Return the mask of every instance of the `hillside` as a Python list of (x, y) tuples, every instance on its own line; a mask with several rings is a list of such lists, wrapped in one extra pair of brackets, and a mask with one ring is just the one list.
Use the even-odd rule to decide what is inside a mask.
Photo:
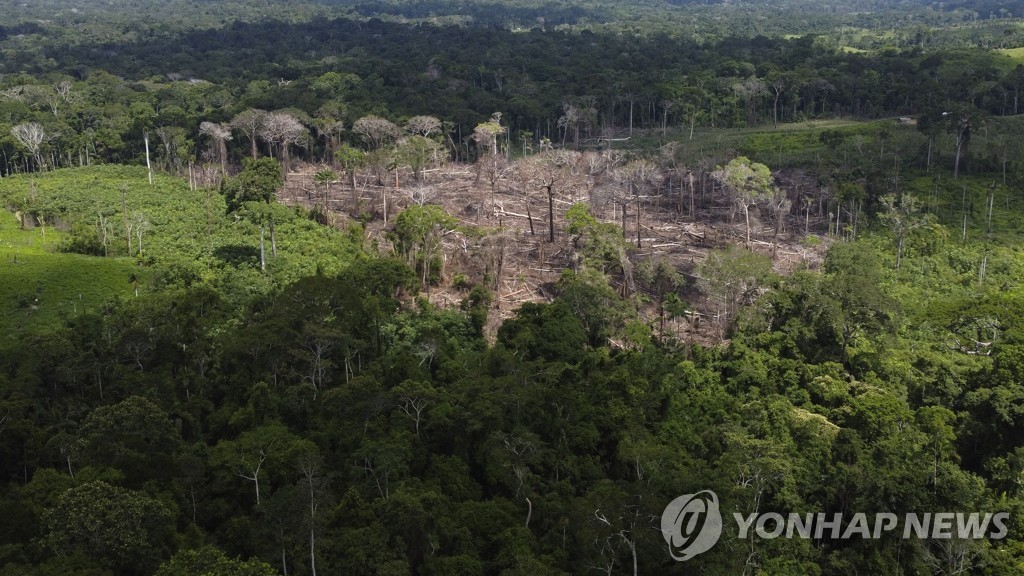
[(145, 284), (145, 272), (136, 262), (127, 258), (102, 258), (56, 252), (68, 235), (50, 227), (44, 234), (42, 228), (22, 230), (19, 219), (12, 214), (6, 214), (0, 220), (0, 261), (4, 270), (0, 275), (0, 304), (4, 311), (0, 320), (1, 348), (10, 348), (22, 341), (28, 333), (44, 333), (55, 329), (68, 319), (87, 312), (97, 312), (107, 301), (120, 297), (127, 297), (133, 293), (132, 277), (136, 278), (136, 284)]
[(25, 215), (23, 222), (11, 214), (3, 222), (5, 271), (0, 297), (13, 313), (4, 315), (1, 323), (10, 344), (26, 333), (50, 331), (76, 312), (98, 312), (106, 302), (175, 287), (209, 286), (241, 301), (264, 295), (281, 285), (318, 271), (334, 274), (348, 264), (356, 250), (350, 238), (320, 226), (292, 210), (277, 210), (278, 256), (271, 259), (269, 274), (258, 274), (259, 228), (227, 214), (223, 196), (215, 190), (192, 190), (185, 180), (159, 174), (150, 186), (144, 167), (94, 166), (0, 179), (0, 201), (18, 214)]
[(1024, 574), (1024, 19), (1017, 3), (1000, 0), (561, 1), (147, 0), (0, 2), (0, 383), (0, 576), (555, 576), (584, 575), (828, 576), (871, 575), (1002, 576)]

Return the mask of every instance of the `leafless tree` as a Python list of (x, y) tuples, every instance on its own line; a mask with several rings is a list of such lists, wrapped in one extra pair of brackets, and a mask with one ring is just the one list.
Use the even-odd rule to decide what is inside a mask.
[(231, 130), (230, 125), (203, 121), (200, 125), (200, 134), (210, 137), (217, 145), (218, 154), (221, 165), (222, 173), (226, 173), (227, 153), (226, 142), (232, 139)]
[[(143, 239), (146, 233), (150, 230), (151, 226), (149, 221), (145, 214), (139, 211), (133, 211), (125, 217), (126, 223), (126, 230), (128, 230), (129, 234), (134, 236), (136, 240), (136, 250), (140, 256), (143, 252)], [(129, 249), (129, 256), (132, 252), (130, 235), (128, 241)]]
[(581, 154), (580, 163), (588, 177), (591, 189), (602, 184), (605, 179), (608, 178), (612, 170), (619, 165), (622, 160), (620, 153), (613, 150), (606, 150), (599, 152), (585, 152)]
[[(634, 160), (619, 170), (619, 177), (625, 189), (625, 197), (624, 202), (628, 202), (631, 197), (636, 204), (636, 239), (638, 248), (642, 247), (642, 201), (656, 186), (656, 180), (660, 174), (658, 167), (652, 162), (645, 160)], [(623, 213), (623, 234), (626, 234), (625, 207)]]
[(17, 88), (17, 99), (31, 108), (40, 110), (47, 109), (55, 117), (59, 117), (61, 108), (66, 104), (70, 104), (74, 99), (70, 81), (62, 81), (52, 86), (37, 84), (24, 85)]
[(377, 150), (394, 141), (400, 136), (400, 130), (396, 125), (388, 120), (370, 114), (359, 119), (353, 124), (352, 131), (360, 136), (371, 150)]
[(406, 123), (405, 127), (407, 132), (427, 137), (432, 135), (441, 131), (441, 124), (440, 120), (432, 116), (421, 115), (410, 118)]
[(411, 201), (420, 206), (422, 206), (428, 203), (438, 194), (434, 187), (418, 182), (415, 186), (403, 188), (404, 192), (407, 195)]
[(72, 90), (72, 85), (70, 81), (65, 80), (55, 84), (46, 91), (45, 98), (49, 108), (54, 117), (59, 117), (61, 108), (74, 102), (76, 94)]
[(230, 123), (231, 128), (242, 132), (250, 141), (251, 155), (254, 159), (258, 156), (257, 141), (261, 129), (268, 114), (266, 111), (259, 109), (248, 109), (234, 116)]
[(667, 132), (667, 122), (670, 111), (675, 106), (675, 102), (671, 100), (662, 100), (659, 104), (663, 111), (663, 115), (662, 136), (664, 138)]
[(555, 231), (554, 220), (554, 199), (560, 185), (571, 176), (573, 163), (576, 158), (576, 153), (560, 150), (541, 152), (525, 160), (523, 174), (528, 179), (529, 185), (544, 189), (548, 202), (548, 217), (549, 229), (548, 242), (554, 242)]
[(23, 86), (16, 86), (0, 90), (0, 99), (13, 102), (24, 102)]
[(924, 560), (932, 569), (934, 574), (948, 575), (952, 576), (969, 573), (976, 565), (979, 555), (977, 544), (968, 539), (956, 538), (948, 539), (933, 539), (928, 542), (930, 546), (919, 544), (923, 551)]
[(768, 93), (768, 89), (765, 82), (755, 76), (754, 75), (742, 82), (737, 83), (732, 86), (733, 90), (738, 96), (746, 101), (747, 109), (747, 122), (751, 125), (755, 125), (757, 118), (757, 101)]
[(558, 120), (558, 126), (564, 131), (562, 132), (561, 145), (564, 147), (569, 129), (573, 130), (574, 137), (573, 141), (574, 145), (578, 147), (579, 141), (579, 133), (582, 116), (582, 112), (578, 107), (566, 102), (563, 106), (563, 114)]
[(491, 205), (491, 214), (493, 217), (495, 210), (495, 195), (498, 182), (510, 171), (510, 164), (502, 155), (496, 154), (489, 154), (480, 158), (477, 162), (477, 180), (479, 181), (481, 177), (485, 178), (489, 184)]
[(773, 250), (773, 256), (778, 248), (778, 238), (780, 233), (784, 232), (785, 224), (785, 220), (792, 208), (792, 202), (789, 198), (786, 190), (777, 189), (768, 203), (768, 208), (772, 215), (774, 221)]
[(14, 137), (33, 157), (36, 164), (37, 170), (42, 170), (43, 164), (41, 150), (42, 145), (49, 139), (45, 129), (41, 124), (34, 122), (29, 122), (16, 125), (11, 128), (11, 132)]
[(308, 130), (295, 116), (287, 112), (275, 111), (267, 115), (259, 131), (260, 138), (267, 142), (271, 149), (276, 145), (280, 149), (282, 164), (287, 167), (289, 163), (289, 148), (294, 145), (303, 146), (308, 138)]
[(316, 540), (317, 512), (321, 503), (324, 481), (322, 473), (322, 459), (316, 449), (301, 453), (299, 460), (299, 467), (308, 490), (309, 500), (309, 540), (310, 562), (310, 572), (312, 576), (316, 576), (317, 572), (316, 565)]
[(72, 90), (73, 86), (71, 82), (67, 80), (64, 80), (54, 85), (54, 90), (64, 103), (70, 103), (74, 101), (75, 95)]

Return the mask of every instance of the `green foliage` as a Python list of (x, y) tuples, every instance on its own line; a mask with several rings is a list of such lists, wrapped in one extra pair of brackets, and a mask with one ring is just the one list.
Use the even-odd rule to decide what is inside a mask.
[[(274, 220), (279, 257), (270, 259), (267, 275), (259, 274), (259, 227), (253, 222), (225, 215), (227, 207), (222, 196), (208, 191), (191, 191), (184, 181), (157, 174), (152, 187), (147, 184), (145, 169), (117, 166), (97, 166), (77, 169), (59, 170), (33, 177), (17, 176), (0, 180), (0, 199), (25, 213), (49, 215), (52, 224), (29, 231), (17, 231), (14, 219), (0, 221), (0, 236), (9, 240), (0, 244), (0, 252), (12, 263), (17, 255), (19, 265), (10, 267), (10, 274), (0, 275), (0, 292), (13, 299), (40, 286), (38, 308), (27, 307), (21, 315), (4, 315), (0, 322), (11, 320), (14, 334), (31, 331), (37, 319), (39, 327), (51, 328), (60, 317), (95, 308), (110, 298), (167, 287), (207, 285), (223, 291), (233, 300), (243, 301), (267, 293), (276, 282), (287, 283), (320, 270), (335, 275), (352, 259), (358, 244), (347, 236), (301, 217), (295, 210), (261, 201), (246, 203), (246, 210), (260, 221)], [(73, 254), (55, 254), (46, 247), (57, 247), (67, 236), (52, 226), (55, 221), (74, 230), (99, 229), (98, 214), (107, 219), (107, 252), (112, 256), (127, 253), (124, 207), (128, 214), (143, 213), (148, 223), (140, 246), (137, 230), (131, 231), (132, 252), (138, 260), (89, 257)], [(277, 164), (262, 159), (253, 165), (262, 167), (242, 180), (258, 182), (266, 175), (266, 186), (281, 172)]]
[(166, 554), (172, 539), (171, 512), (161, 503), (141, 493), (118, 488), (101, 481), (95, 481), (71, 488), (64, 493), (53, 508), (48, 509), (44, 515), (44, 521), (49, 530), (45, 544), (57, 554), (82, 553), (105, 567), (128, 573), (147, 572), (156, 567), (160, 558)]
[[(1024, 75), (993, 53), (940, 46), (1011, 45), (1021, 35), (1004, 13), (962, 25), (984, 1), (934, 7), (792, 2), (766, 8), (748, 3), (514, 4), (384, 3), (374, 6), (274, 5), (275, 22), (250, 2), (113, 2), (64, 9), (45, 2), (11, 5), (0, 36), (1, 202), (29, 217), (0, 221), (0, 471), (0, 574), (268, 574), (272, 572), (339, 574), (563, 574), (591, 570), (659, 574), (677, 571), (651, 521), (677, 495), (713, 488), (727, 511), (1021, 511), (1024, 361), (1019, 235), (1020, 119), (1012, 117)], [(458, 223), (437, 206), (413, 206), (397, 216), (389, 236), (399, 260), (368, 252), (362, 225), (338, 233), (273, 200), (283, 169), (273, 159), (250, 160), (219, 194), (183, 182), (189, 167), (204, 183), (209, 163), (258, 154), (256, 138), (193, 137), (198, 126), (254, 109), (288, 110), (317, 132), (300, 154), (315, 163), (336, 161), (357, 195), (356, 172), (369, 168), (381, 183), (450, 154), (463, 161), (472, 151), (501, 152), (504, 141), (531, 144), (634, 134), (579, 163), (559, 162), (559, 186), (577, 175), (598, 193), (622, 146), (669, 150), (658, 191), (679, 192), (680, 217), (713, 220), (726, 209), (715, 175), (746, 211), (771, 207), (785, 238), (799, 213), (810, 235), (802, 246), (832, 245), (820, 272), (813, 249), (799, 255), (810, 269), (775, 277), (769, 259), (738, 248), (714, 250), (692, 270), (707, 306), (671, 263), (628, 251), (619, 230), (579, 203), (566, 212), (568, 231), (583, 260), (558, 281), (552, 303), (526, 303), (498, 327), (495, 346), (485, 341), (493, 294), (457, 279), (463, 309), (439, 309), (415, 291), (440, 282), (443, 238)], [(1004, 574), (1020, 569), (1019, 522), (1006, 540), (943, 550), (943, 542), (757, 540), (723, 543), (685, 567), (706, 574), (922, 574), (942, 571), (942, 554), (961, 550), (963, 573)], [(383, 120), (367, 155), (351, 145), (364, 133), (343, 131), (355, 118), (404, 119), (430, 112), (444, 119), (393, 146), (398, 126)], [(34, 152), (13, 139), (12, 125), (38, 121), (52, 137)], [(687, 347), (663, 346), (664, 321), (685, 315), (693, 334)], [(730, 341), (710, 347), (714, 334), (698, 325), (716, 310)], [(605, 274), (621, 275), (633, 299), (623, 302)], [(878, 119), (919, 112), (918, 129)], [(635, 308), (656, 303), (659, 330)], [(155, 178), (141, 169), (147, 133)], [(336, 177), (326, 169), (313, 178), (326, 191)], [(261, 271), (260, 232), (270, 255)], [(675, 198), (645, 198), (674, 209)], [(685, 188), (701, 202), (686, 209)]]
[(227, 181), (223, 190), (228, 212), (235, 212), (242, 208), (245, 204), (250, 202), (270, 204), (274, 198), (276, 189), (284, 182), (280, 164), (271, 158), (262, 158), (256, 159), (246, 158), (243, 162), (243, 171), (235, 178)]
[(394, 241), (398, 251), (406, 258), (410, 265), (415, 265), (420, 272), (423, 287), (427, 288), (433, 282), (429, 281), (432, 271), (439, 269), (439, 262), (435, 263), (442, 236), (456, 225), (457, 221), (440, 207), (433, 205), (415, 205), (408, 208), (397, 216), (390, 236)]
[(477, 147), (477, 152), (479, 156), (483, 156), (487, 154), (498, 154), (499, 150), (500, 137), (507, 132), (507, 127), (501, 125), (501, 112), (493, 114), (489, 121), (477, 124), (473, 133), (473, 138)]
[(879, 254), (865, 244), (837, 244), (830, 249), (825, 264), (825, 274), (798, 273), (782, 282), (780, 287), (767, 296), (765, 309), (755, 312), (767, 315), (772, 329), (785, 333), (788, 343), (794, 346), (800, 357), (816, 363), (830, 361), (847, 363), (857, 374), (874, 366), (875, 343), (882, 341), (898, 322), (901, 307), (885, 290)]
[(0, 304), (5, 312), (0, 315), (0, 349), (17, 344), (29, 334), (46, 332), (56, 327), (66, 318), (90, 311), (95, 311), (110, 298), (129, 295), (132, 291), (130, 280), (134, 274), (144, 286), (147, 274), (133, 261), (127, 258), (100, 259), (77, 254), (55, 252), (53, 248), (64, 243), (68, 236), (52, 228), (28, 230), (19, 229), (16, 218), (9, 216), (0, 218)]
[(745, 200), (753, 202), (764, 197), (770, 193), (773, 187), (771, 170), (763, 164), (752, 162), (747, 158), (742, 156), (733, 159), (721, 169), (723, 174), (723, 183), (734, 190)]
[(224, 553), (215, 547), (206, 546), (196, 550), (181, 550), (173, 556), (156, 571), (156, 576), (273, 576), (278, 573), (268, 564), (255, 559), (245, 561), (229, 559)]
[(173, 429), (169, 416), (152, 402), (136, 395), (116, 404), (96, 407), (82, 423), (77, 434), (76, 456), (85, 464), (97, 467), (106, 467), (121, 471), (132, 486), (141, 486), (144, 480), (160, 477), (169, 472), (170, 462), (168, 455), (175, 452), (180, 442), (179, 434)]
[(342, 144), (335, 152), (335, 159), (344, 170), (350, 173), (363, 166), (365, 158), (365, 153), (361, 150), (347, 144)]
[(626, 252), (626, 243), (620, 228), (614, 224), (600, 222), (591, 214), (589, 205), (582, 203), (577, 203), (568, 209), (565, 216), (568, 223), (567, 232), (574, 237), (574, 245), (580, 247), (587, 266), (606, 272), (616, 267), (621, 268)]
[(734, 318), (740, 306), (752, 303), (757, 297), (764, 286), (773, 278), (771, 259), (734, 246), (722, 250), (712, 250), (699, 268), (700, 277), (698, 284), (703, 292), (718, 306), (719, 322), (724, 326), (728, 326)]
[(462, 304), (462, 309), (468, 312), (470, 320), (474, 327), (478, 335), (482, 336), (488, 319), (488, 312), (494, 298), (493, 294), (489, 289), (484, 286), (474, 286), (470, 291), (469, 295), (465, 298)]
[(498, 332), (498, 341), (510, 350), (522, 350), (529, 358), (541, 358), (553, 361), (571, 362), (580, 357), (582, 348), (588, 341), (587, 334), (582, 323), (565, 303), (557, 302), (550, 305), (525, 304), (518, 310), (515, 318), (503, 323)]
[(763, 164), (752, 162), (747, 158), (741, 156), (730, 161), (724, 168), (720, 168), (717, 173), (725, 186), (732, 191), (734, 201), (741, 209), (745, 217), (747, 245), (750, 243), (751, 227), (749, 212), (750, 208), (769, 199), (774, 193), (773, 177), (769, 168)]
[(396, 153), (399, 164), (410, 167), (413, 171), (416, 180), (422, 179), (422, 171), (432, 159), (438, 158), (442, 147), (435, 141), (420, 135), (411, 135), (400, 140), (397, 144)]
[(608, 283), (607, 276), (596, 270), (585, 268), (577, 272), (568, 270), (563, 273), (559, 281), (557, 302), (564, 303), (584, 327), (589, 343), (593, 346), (601, 346), (618, 330), (626, 316), (626, 304), (618, 296)]

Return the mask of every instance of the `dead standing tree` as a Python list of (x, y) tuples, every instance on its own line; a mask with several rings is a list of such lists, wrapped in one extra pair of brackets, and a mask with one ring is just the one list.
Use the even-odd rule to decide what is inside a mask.
[(231, 126), (227, 124), (223, 124), (203, 121), (200, 125), (200, 134), (210, 137), (212, 141), (216, 144), (218, 157), (220, 161), (222, 174), (227, 174), (226, 165), (228, 156), (226, 143), (232, 139), (231, 130)]
[(531, 189), (530, 179), (531, 177), (531, 164), (524, 160), (512, 164), (509, 173), (509, 182), (508, 187), (514, 193), (521, 196), (524, 204), (529, 227), (530, 235), (535, 236), (536, 234), (531, 206), (533, 199), (530, 193)]
[(394, 161), (394, 155), (386, 148), (397, 140), (401, 134), (399, 127), (390, 121), (374, 115), (368, 115), (356, 120), (352, 128), (352, 132), (359, 135), (366, 145), (368, 150), (362, 161), (375, 175), (378, 184), (381, 188), (382, 210), (385, 223), (387, 222), (387, 202), (386, 191), (384, 187), (384, 175)]
[(440, 134), (442, 125), (440, 120), (432, 116), (414, 116), (406, 122), (405, 128), (408, 133), (422, 136), (428, 138), (435, 134)]
[(385, 119), (373, 115), (369, 115), (356, 120), (352, 128), (352, 132), (360, 136), (370, 151), (376, 151), (396, 141), (400, 134), (400, 129), (393, 123)]
[(524, 161), (526, 168), (525, 173), (532, 185), (545, 191), (548, 203), (548, 221), (549, 225), (548, 242), (553, 244), (555, 236), (555, 212), (554, 205), (559, 186), (572, 176), (571, 168), (577, 155), (573, 153), (560, 150), (552, 150), (532, 156)]
[(309, 133), (305, 126), (293, 115), (287, 112), (278, 111), (270, 113), (266, 116), (257, 134), (268, 144), (272, 157), (274, 146), (279, 148), (282, 165), (287, 170), (290, 160), (289, 150), (292, 145), (303, 147), (308, 140)]
[(37, 171), (43, 171), (43, 163), (41, 151), (42, 146), (48, 139), (48, 135), (42, 125), (34, 122), (17, 124), (11, 128), (11, 134), (32, 156), (35, 162)]
[(248, 109), (233, 117), (230, 123), (230, 127), (243, 133), (249, 139), (251, 151), (251, 155), (254, 159), (258, 156), (257, 141), (261, 128), (268, 113), (264, 110), (258, 109)]
[(490, 212), (492, 218), (495, 213), (495, 197), (497, 185), (510, 171), (510, 164), (501, 154), (487, 154), (478, 160), (476, 166), (476, 180), (478, 183), (481, 178), (486, 179), (489, 186), (490, 196)]
[[(652, 162), (645, 160), (634, 160), (619, 170), (619, 177), (625, 189), (624, 202), (628, 202), (631, 197), (636, 202), (636, 236), (637, 248), (642, 248), (642, 201), (650, 192), (656, 188), (656, 181), (660, 174), (658, 167)], [(625, 237), (626, 229), (625, 205), (623, 205), (623, 233)]]

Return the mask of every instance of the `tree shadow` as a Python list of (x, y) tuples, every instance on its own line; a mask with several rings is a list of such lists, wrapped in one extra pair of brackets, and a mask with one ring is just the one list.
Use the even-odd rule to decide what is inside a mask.
[(250, 264), (254, 262), (259, 262), (259, 251), (257, 247), (245, 245), (229, 244), (217, 248), (213, 251), (213, 255), (227, 264), (233, 265)]

